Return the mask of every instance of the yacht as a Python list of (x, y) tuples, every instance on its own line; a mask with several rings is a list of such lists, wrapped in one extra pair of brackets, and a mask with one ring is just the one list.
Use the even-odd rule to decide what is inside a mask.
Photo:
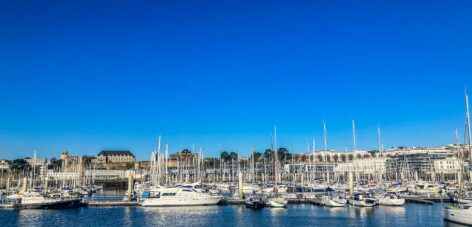
[(204, 192), (204, 188), (200, 182), (194, 182), (196, 183), (188, 184), (178, 184), (174, 186), (177, 188), (183, 188), (192, 189), (198, 192)]
[(246, 208), (252, 209), (255, 210), (259, 210), (265, 207), (266, 205), (264, 201), (263, 202), (261, 198), (258, 199), (253, 197), (250, 197), (249, 199), (245, 201)]
[(389, 195), (385, 195), (378, 199), (378, 203), (379, 205), (392, 206), (401, 206), (405, 204), (405, 199), (400, 198), (397, 196), (393, 194), (387, 194)]
[(345, 199), (341, 196), (324, 196), (322, 197), (321, 198), (321, 203), (326, 206), (333, 207), (344, 207), (348, 201)]
[(349, 200), (349, 203), (353, 205), (353, 206), (368, 207), (372, 207), (378, 204), (376, 202), (374, 198), (365, 197), (364, 195), (358, 194), (353, 197), (353, 198)]
[(420, 182), (416, 183), (414, 189), (412, 190), (416, 193), (423, 194), (435, 194), (440, 192), (440, 189), (438, 185), (432, 184), (425, 182)]
[(471, 206), (466, 204), (467, 205), (461, 205), (449, 206), (445, 208), (444, 215), (444, 220), (464, 225), (472, 225), (472, 208)]
[(219, 195), (211, 195), (206, 193), (198, 192), (194, 189), (188, 188), (162, 188), (161, 190), (153, 192), (148, 198), (144, 199), (141, 205), (145, 207), (154, 206), (188, 206), (211, 205), (216, 205), (224, 198)]
[(37, 192), (26, 192), (23, 196), (19, 205), (20, 208), (31, 209), (44, 209), (67, 208), (76, 208), (82, 206), (81, 199), (75, 198), (77, 199), (66, 199), (58, 197), (51, 197), (45, 196)]

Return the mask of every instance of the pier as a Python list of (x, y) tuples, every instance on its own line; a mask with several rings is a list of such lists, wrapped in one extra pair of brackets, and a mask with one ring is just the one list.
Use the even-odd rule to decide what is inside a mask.
[(137, 206), (140, 204), (137, 202), (133, 202), (115, 201), (92, 201), (84, 203), (85, 206), (92, 207), (97, 207), (114, 206)]

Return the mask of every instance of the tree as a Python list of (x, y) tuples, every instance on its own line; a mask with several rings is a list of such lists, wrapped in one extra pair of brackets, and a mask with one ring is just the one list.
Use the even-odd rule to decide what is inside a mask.
[(255, 152), (253, 153), (254, 159), (255, 163), (256, 162), (261, 158), (263, 154), (259, 152)]
[(63, 161), (64, 160), (60, 159), (59, 160), (53, 157), (52, 159), (51, 157), (48, 167), (48, 169), (56, 169), (62, 167), (62, 163)]
[(353, 154), (349, 154), (348, 156), (350, 161), (352, 161), (354, 159), (354, 155)]
[(341, 154), (341, 156), (340, 157), (342, 162), (346, 162), (347, 156), (346, 158), (346, 154)]
[(189, 154), (192, 152), (188, 149), (184, 149), (180, 152), (183, 154)]
[(272, 157), (272, 156), (274, 153), (272, 149), (266, 149), (264, 153), (264, 157), (265, 159), (269, 159), (269, 161)]
[(230, 157), (229, 156), (228, 152), (227, 151), (223, 151), (222, 153), (221, 151), (220, 158), (224, 161), (228, 161)]
[(231, 152), (230, 155), (229, 154), (231, 160), (237, 160), (238, 156), (238, 154), (234, 152)]
[(24, 159), (17, 159), (13, 161), (12, 164), (11, 168), (12, 170), (17, 172), (29, 169), (31, 168), (30, 164)]
[(333, 157), (335, 162), (337, 163), (339, 161), (339, 157), (340, 156), (336, 155)]
[(289, 159), (291, 159), (291, 155), (288, 150), (288, 149), (282, 147), (277, 150), (277, 156), (279, 161), (291, 160)]

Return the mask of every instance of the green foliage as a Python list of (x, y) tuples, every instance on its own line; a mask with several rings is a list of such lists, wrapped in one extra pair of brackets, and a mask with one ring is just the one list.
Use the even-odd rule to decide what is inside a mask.
[(133, 169), (134, 167), (134, 163), (130, 162), (129, 162), (127, 163), (126, 164), (126, 169)]
[(220, 158), (224, 161), (228, 161), (230, 158), (229, 153), (226, 151), (222, 151), (224, 152), (221, 152)]
[(63, 160), (61, 159), (51, 158), (49, 163), (50, 163), (48, 167), (48, 169), (57, 169), (62, 167), (62, 164)]
[(237, 160), (238, 156), (238, 154), (234, 152), (231, 152), (230, 155), (229, 154), (231, 160)]
[(189, 154), (192, 152), (188, 149), (184, 149), (180, 152), (183, 154)]
[(286, 161), (291, 160), (292, 155), (289, 153), (288, 149), (282, 147), (277, 150), (277, 154), (278, 160), (282, 162)]
[(255, 163), (256, 162), (261, 158), (263, 154), (259, 152), (255, 152), (253, 153), (254, 159)]
[(25, 170), (29, 170), (31, 167), (29, 163), (24, 159), (16, 159), (12, 161), (11, 166), (12, 171), (17, 172), (19, 172)]
[(264, 158), (270, 160), (272, 157), (274, 153), (275, 152), (271, 149), (266, 149), (264, 153)]

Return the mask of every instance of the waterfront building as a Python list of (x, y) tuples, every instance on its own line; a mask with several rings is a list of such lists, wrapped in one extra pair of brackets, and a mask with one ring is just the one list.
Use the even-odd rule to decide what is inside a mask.
[(8, 171), (12, 168), (11, 167), (10, 163), (6, 160), (0, 160), (0, 171)]
[(129, 151), (101, 151), (97, 156), (97, 161), (99, 162), (110, 163), (108, 162), (115, 163), (121, 163), (126, 162), (124, 163), (135, 162), (136, 160), (134, 154), (133, 154)]
[(30, 166), (42, 166), (46, 164), (47, 163), (47, 159), (31, 158), (27, 158), (23, 160), (27, 161)]
[(347, 176), (352, 171), (356, 179), (367, 179), (371, 180), (374, 179), (378, 180), (385, 176), (386, 172), (386, 162), (387, 158), (383, 157), (374, 157), (376, 158), (358, 159), (354, 160), (351, 162), (344, 163), (340, 163), (335, 167), (335, 171), (337, 175), (342, 175)]

